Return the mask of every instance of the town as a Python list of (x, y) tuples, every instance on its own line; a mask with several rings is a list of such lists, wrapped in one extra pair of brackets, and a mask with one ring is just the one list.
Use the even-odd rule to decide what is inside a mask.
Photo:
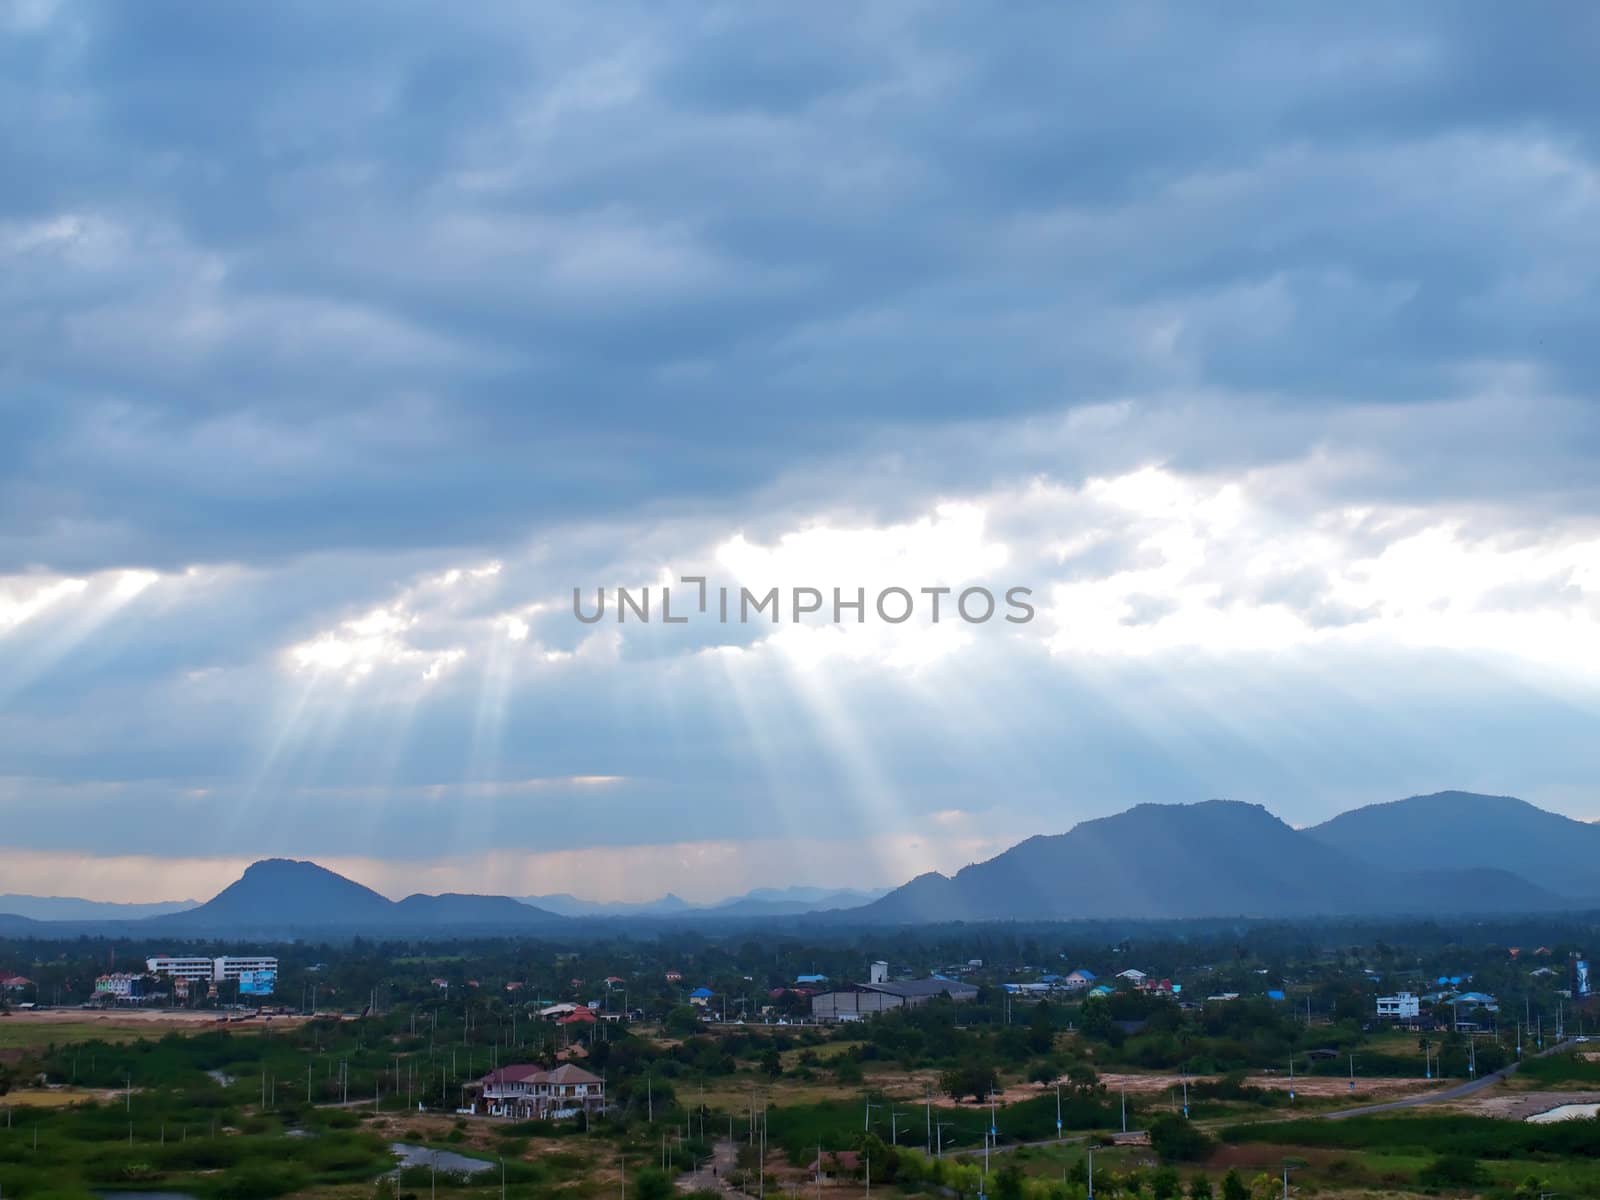
[(1277, 1196), (1288, 1163), (1296, 1191), (1421, 1193), (1455, 1185), (1493, 1196), (1566, 1189), (1593, 1175), (1600, 1055), (1585, 1048), (1600, 1031), (1581, 927), (1531, 918), (1502, 928), (1254, 923), (1234, 931), (1154, 927), (1098, 943), (1070, 926), (990, 927), (760, 939), (681, 933), (584, 945), (505, 940), (172, 947), (0, 941), (1, 1180), (12, 1197), (67, 1179), (88, 1190), (134, 1184), (169, 1194), (220, 1195), (204, 1164), (221, 1164), (249, 1195), (370, 1195), (372, 1187), (510, 1195), (704, 1192), (759, 1196), (819, 1187), (838, 1197), (947, 1190), (956, 1195), (1075, 1197), (1100, 1194)]

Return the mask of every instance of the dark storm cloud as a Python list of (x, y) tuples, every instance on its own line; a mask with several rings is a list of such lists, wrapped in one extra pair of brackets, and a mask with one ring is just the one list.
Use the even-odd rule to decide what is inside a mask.
[[(1582, 100), (1597, 18), (1583, 6), (1204, 13), (1147, 4), (1097, 10), (876, 7), (859, 14), (655, 6), (593, 14), (537, 7), (277, 6), (242, 10), (113, 4), (20, 10), (3, 42), (0, 331), (6, 345), (2, 561), (12, 567), (277, 559), (324, 548), (484, 545), (578, 515), (733, 499), (879, 437), (910, 444), (952, 421), (1054, 410), (1075, 403), (1204, 387), (1281, 407), (1435, 401), (1472, 390), (1471, 364), (1520, 363), (1536, 398), (1593, 390), (1596, 110)], [(978, 451), (924, 465), (923, 490), (1008, 472)], [(1595, 444), (1593, 417), (1571, 410), (1550, 455)], [(1215, 430), (1181, 423), (1152, 452), (1182, 459)], [(1223, 423), (1238, 459), (1274, 453), (1246, 424)]]
[[(1591, 676), (1547, 677), (1563, 637), (1583, 645), (1595, 612), (1600, 110), (1590, 100), (1600, 16), (1586, 5), (1301, 8), (914, 4), (793, 8), (742, 5), (66, 4), (29, 0), (0, 9), (0, 760), (0, 810), (20, 852), (435, 855), (794, 836), (802, 820), (860, 842), (982, 812), (991, 838), (1054, 830), (1132, 802), (1230, 795), (1311, 820), (1340, 805), (1459, 785), (1571, 800), (1592, 779)], [(751, 628), (588, 628), (569, 619), (569, 591), (713, 571), (731, 538), (769, 550), (820, 524), (857, 566), (904, 547), (850, 536), (933, 521), (947, 500), (983, 507), (981, 548), (954, 523), (934, 541), (953, 558), (1000, 549), (1009, 579), (1036, 584), (1041, 622), (1013, 639), (949, 647), (853, 641), (817, 666)]]

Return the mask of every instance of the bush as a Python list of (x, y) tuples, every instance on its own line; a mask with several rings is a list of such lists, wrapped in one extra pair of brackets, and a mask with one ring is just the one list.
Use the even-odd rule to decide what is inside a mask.
[(1452, 1154), (1439, 1157), (1419, 1171), (1418, 1182), (1429, 1187), (1475, 1186), (1487, 1182), (1487, 1174), (1476, 1159), (1463, 1155)]
[(1160, 1114), (1150, 1122), (1149, 1130), (1152, 1147), (1163, 1163), (1202, 1161), (1210, 1156), (1216, 1144), (1203, 1131), (1186, 1119), (1172, 1114)]

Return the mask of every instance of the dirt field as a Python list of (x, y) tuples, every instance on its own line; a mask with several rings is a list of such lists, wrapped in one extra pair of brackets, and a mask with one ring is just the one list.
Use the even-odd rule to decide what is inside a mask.
[[(805, 1081), (784, 1077), (763, 1089), (786, 1104), (858, 1099), (865, 1086), (894, 1099), (922, 1104), (931, 1091), (934, 1107), (943, 1109), (985, 1107), (968, 1101), (958, 1103), (939, 1092), (939, 1072), (932, 1070), (902, 1071), (891, 1069), (868, 1070), (864, 1084), (841, 1085), (830, 1080), (823, 1069), (815, 1080)], [(1306, 1098), (1348, 1099), (1355, 1103), (1378, 1102), (1426, 1092), (1445, 1084), (1420, 1078), (1357, 1078), (1353, 1092), (1347, 1079), (1326, 1076), (1296, 1077), (1292, 1083), (1297, 1094)], [(1100, 1075), (1108, 1095), (1115, 1096), (1125, 1087), (1130, 1095), (1144, 1097), (1180, 1092), (1184, 1076), (1173, 1073), (1107, 1073)], [(746, 1080), (705, 1088), (704, 1099), (709, 1106), (727, 1111), (741, 1111), (748, 1105), (753, 1088)], [(1050, 1086), (1011, 1080), (996, 1094), (1000, 1104), (1011, 1104), (1054, 1092)], [(1276, 1091), (1287, 1091), (1291, 1084), (1286, 1075), (1265, 1074), (1246, 1077), (1245, 1084)], [(694, 1104), (701, 1096), (696, 1089), (687, 1089), (679, 1094), (679, 1101)], [(1189, 1076), (1190, 1085), (1215, 1076)]]
[(121, 1100), (121, 1091), (64, 1087), (39, 1087), (14, 1089), (6, 1093), (3, 1100), (4, 1104), (19, 1107), (64, 1107), (91, 1101)]
[(38, 1047), (96, 1038), (108, 1041), (131, 1041), (143, 1037), (160, 1037), (170, 1032), (193, 1033), (222, 1028), (233, 1030), (292, 1027), (307, 1019), (296, 1016), (272, 1016), (222, 1024), (217, 1019), (218, 1014), (191, 1010), (137, 1009), (104, 1011), (74, 1008), (23, 1011), (0, 1017), (0, 1050)]
[(1494, 1117), (1511, 1120), (1523, 1120), (1530, 1116), (1562, 1105), (1600, 1103), (1600, 1092), (1588, 1091), (1541, 1091), (1507, 1092), (1492, 1088), (1491, 1093), (1481, 1094), (1466, 1099), (1440, 1104), (1440, 1108), (1472, 1115)]

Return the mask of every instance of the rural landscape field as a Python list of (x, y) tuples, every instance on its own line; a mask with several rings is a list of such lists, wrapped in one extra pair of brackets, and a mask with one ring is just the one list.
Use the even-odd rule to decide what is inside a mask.
[[(135, 943), (104, 938), (0, 941), (0, 958), (32, 973), (0, 1010), (0, 1180), (7, 1196), (316, 1197), (775, 1194), (1082, 1197), (1093, 1194), (1154, 1197), (1390, 1196), (1591, 1194), (1600, 1175), (1600, 1009), (1572, 989), (1573, 940), (1594, 927), (1551, 916), (1496, 924), (1423, 921), (1133, 925), (1115, 943), (1075, 924), (817, 932), (664, 926), (646, 940), (624, 927), (590, 926), (580, 940), (469, 937), (281, 943), (275, 996), (244, 1004), (221, 993), (178, 1001), (142, 969)], [(560, 1111), (489, 1113), (497, 1070), (578, 1066), (604, 1097)], [(852, 1020), (818, 1016), (845, 997), (893, 1000), (897, 979), (946, 981), (951, 989)], [(103, 989), (120, 976), (148, 978), (152, 996), (119, 1003)], [(1398, 1021), (1377, 1016), (1379, 994), (1418, 996), (1418, 1011)], [(316, 992), (316, 1011), (280, 1000)]]

